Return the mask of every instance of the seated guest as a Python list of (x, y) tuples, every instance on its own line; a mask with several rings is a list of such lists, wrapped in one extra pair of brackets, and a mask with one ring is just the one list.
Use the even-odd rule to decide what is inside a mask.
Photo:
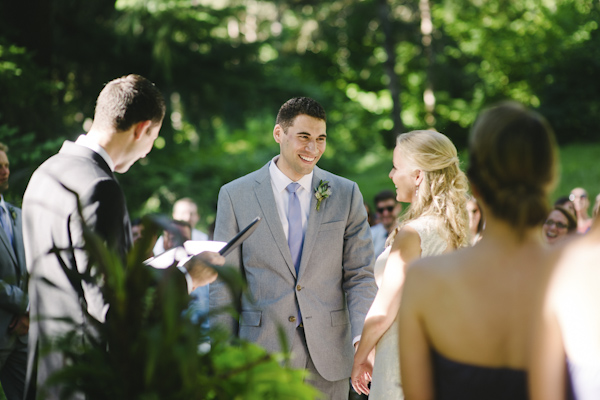
[(527, 399), (527, 373), (535, 309), (534, 300), (543, 292), (544, 260), (547, 251), (539, 236), (539, 228), (548, 214), (547, 196), (555, 182), (557, 165), (555, 140), (550, 126), (541, 116), (515, 103), (503, 103), (481, 113), (472, 130), (469, 142), (470, 164), (467, 173), (472, 190), (486, 217), (486, 232), (476, 246), (444, 255), (417, 260), (408, 270), (399, 313), (400, 365), (403, 387), (407, 399), (509, 399), (514, 400)]
[(544, 300), (538, 314), (539, 319), (535, 337), (530, 378), (531, 398), (535, 400), (556, 400), (560, 399), (593, 400), (600, 399), (600, 290), (600, 270), (597, 265), (600, 254), (600, 227), (596, 220), (586, 235), (567, 242), (563, 245), (555, 247), (553, 253), (548, 259), (556, 263)]
[(371, 231), (373, 239), (374, 250), (375, 257), (381, 254), (385, 248), (387, 238), (397, 225), (398, 216), (403, 207), (396, 199), (396, 195), (393, 191), (385, 190), (380, 192), (375, 196), (374, 201), (376, 208), (377, 218), (379, 223), (371, 227)]
[(553, 244), (570, 234), (577, 231), (577, 223), (574, 216), (564, 208), (559, 206), (555, 206), (548, 216), (544, 223), (542, 231), (543, 233), (543, 237), (548, 244)]

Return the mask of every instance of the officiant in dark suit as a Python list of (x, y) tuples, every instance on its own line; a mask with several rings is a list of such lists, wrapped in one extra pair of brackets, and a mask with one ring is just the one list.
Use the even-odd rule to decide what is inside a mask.
[[(219, 314), (210, 326), (224, 325), (244, 339), (255, 342), (272, 352), (291, 351), (291, 367), (307, 369), (312, 375), (307, 381), (324, 393), (327, 399), (348, 399), (349, 381), (354, 351), (353, 344), (358, 343), (366, 314), (376, 293), (373, 271), (374, 257), (372, 239), (362, 196), (356, 183), (315, 167), (326, 147), (326, 115), (321, 105), (313, 99), (303, 97), (289, 100), (280, 109), (273, 132), (274, 139), (279, 145), (281, 153), (260, 169), (223, 186), (219, 192), (214, 240), (226, 240), (259, 216), (264, 220), (251, 237), (227, 257), (227, 265), (238, 266), (247, 281), (249, 296), (243, 297), (241, 315), (238, 322)], [(210, 308), (219, 308), (231, 302), (227, 288), (218, 279), (210, 288)], [(279, 327), (287, 335), (288, 348), (282, 349), (278, 332)]]
[[(87, 268), (88, 256), (84, 249), (82, 223), (103, 239), (109, 248), (117, 252), (124, 258), (132, 243), (131, 227), (124, 194), (113, 172), (125, 173), (135, 162), (149, 153), (159, 133), (165, 113), (165, 104), (162, 94), (150, 81), (138, 75), (128, 75), (107, 83), (97, 100), (93, 124), (89, 132), (79, 137), (76, 142), (66, 141), (58, 153), (46, 161), (34, 172), (24, 196), (23, 208), (25, 248), (30, 274), (29, 288), (31, 321), (27, 378), (27, 390), (31, 391), (37, 379), (37, 398), (52, 399), (59, 397), (59, 388), (55, 386), (43, 387), (48, 377), (64, 365), (63, 354), (53, 349), (50, 341), (76, 328), (81, 335), (86, 325), (85, 311), (100, 321), (104, 321), (107, 308), (98, 285), (83, 283), (80, 292), (73, 287), (58, 260), (59, 255), (68, 269), (81, 272)], [(198, 277), (206, 268), (204, 262), (222, 264), (225, 260), (216, 253), (203, 253), (186, 264), (188, 291), (201, 284)], [(55, 247), (67, 250), (54, 254), (48, 252)], [(73, 322), (66, 322), (60, 318), (69, 318)], [(81, 209), (83, 222), (77, 207)]]
[(27, 357), (27, 336), (29, 324), (27, 285), (27, 274), (22, 234), (21, 209), (5, 201), (4, 194), (9, 186), (10, 167), (8, 156), (8, 147), (0, 142), (0, 228), (0, 282), (0, 380), (5, 395), (8, 400), (21, 400), (23, 397)]

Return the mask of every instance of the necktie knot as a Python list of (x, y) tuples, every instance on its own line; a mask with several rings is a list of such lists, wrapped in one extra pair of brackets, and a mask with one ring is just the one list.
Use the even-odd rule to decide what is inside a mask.
[(299, 189), (300, 185), (296, 182), (291, 182), (286, 188), (286, 189), (290, 194), (294, 193)]

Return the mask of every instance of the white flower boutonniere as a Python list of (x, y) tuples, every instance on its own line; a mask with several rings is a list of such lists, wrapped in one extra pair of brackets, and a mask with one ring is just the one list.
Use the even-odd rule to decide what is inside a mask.
[(321, 201), (329, 197), (332, 193), (331, 188), (328, 181), (325, 181), (321, 180), (319, 184), (315, 189), (315, 196), (317, 200), (316, 209), (318, 212), (320, 208)]

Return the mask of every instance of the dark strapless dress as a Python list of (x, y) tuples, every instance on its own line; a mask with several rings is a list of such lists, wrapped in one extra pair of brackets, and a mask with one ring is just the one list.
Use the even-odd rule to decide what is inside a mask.
[(600, 368), (587, 367), (575, 364), (568, 360), (567, 361), (569, 376), (568, 398), (575, 400), (596, 400), (600, 399)]
[(440, 400), (528, 400), (527, 373), (523, 370), (500, 367), (484, 367), (452, 361), (432, 350), (432, 359), (434, 371), (435, 399)]

